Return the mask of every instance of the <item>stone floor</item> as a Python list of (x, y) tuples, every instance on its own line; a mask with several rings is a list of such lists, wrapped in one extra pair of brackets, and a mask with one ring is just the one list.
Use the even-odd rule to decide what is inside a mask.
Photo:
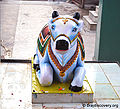
[(31, 108), (31, 65), (29, 64), (21, 64), (3, 63), (5, 64), (0, 63), (0, 76), (1, 74), (0, 79), (0, 109), (29, 109), (30, 106)]
[[(1, 48), (1, 52), (2, 58), (7, 58), (7, 53), (10, 53), (10, 57), (11, 57), (13, 49), (15, 38), (16, 28), (18, 17), (19, 8), (19, 4), (13, 3), (14, 2), (10, 3), (12, 2), (8, 3), (3, 3), (8, 1), (10, 0), (4, 0), (1, 2), (0, 0), (0, 16), (1, 14), (0, 18), (1, 22), (0, 20), (1, 25), (0, 34), (0, 43), (2, 47)], [(16, 0), (12, 0), (14, 1)]]
[(86, 75), (91, 85), (94, 92), (94, 94), (93, 98), (94, 102), (92, 103), (65, 103), (39, 104), (33, 104), (31, 103), (32, 99), (32, 94), (31, 89), (32, 91), (31, 78), (31, 64), (10, 63), (9, 63), (0, 63), (0, 109), (109, 109), (119, 109), (120, 107), (120, 78), (119, 80), (120, 74), (120, 68), (117, 63), (85, 63), (85, 66), (87, 73)]

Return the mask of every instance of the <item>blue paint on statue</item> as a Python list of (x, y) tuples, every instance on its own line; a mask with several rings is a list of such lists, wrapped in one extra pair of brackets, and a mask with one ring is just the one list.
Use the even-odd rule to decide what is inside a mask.
[(75, 13), (74, 17), (68, 16), (59, 16), (57, 12), (55, 10), (52, 15), (52, 19), (49, 22), (42, 30), (38, 38), (37, 45), (36, 54), (34, 59), (34, 63), (35, 69), (38, 64), (39, 70), (38, 68), (36, 74), (39, 81), (42, 86), (47, 86), (51, 85), (53, 81), (53, 76), (54, 78), (54, 79), (60, 82), (65, 82), (72, 81), (69, 89), (76, 92), (81, 90), (83, 85), (83, 82), (85, 75), (86, 72), (84, 66), (84, 45), (82, 41), (82, 37), (80, 36), (80, 32), (82, 28), (83, 24), (83, 21), (79, 21), (79, 17), (80, 17), (79, 13)]

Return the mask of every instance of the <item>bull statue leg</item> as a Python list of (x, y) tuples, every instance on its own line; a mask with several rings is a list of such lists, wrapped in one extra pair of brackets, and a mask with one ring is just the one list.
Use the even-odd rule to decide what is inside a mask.
[(72, 82), (69, 88), (71, 91), (78, 92), (82, 90), (83, 82), (85, 76), (85, 72), (86, 72), (84, 68), (85, 67), (77, 67), (75, 70), (75, 74)]
[(86, 71), (84, 67), (84, 62), (82, 61), (81, 60), (79, 55), (78, 62), (78, 68), (77, 66), (74, 72), (74, 77), (72, 82), (71, 83), (70, 87), (69, 88), (71, 91), (78, 92), (82, 90), (83, 82), (83, 81), (85, 77)]
[(36, 69), (36, 74), (39, 81), (42, 86), (50, 86), (52, 84), (53, 80), (53, 70), (50, 64), (48, 64), (50, 63), (46, 61), (48, 60), (47, 57), (48, 58), (46, 54), (45, 57), (45, 58), (41, 58), (40, 62), (39, 60), (39, 57), (37, 53), (34, 58), (34, 69)]
[(48, 63), (41, 63), (40, 66), (40, 70), (37, 72), (36, 73), (37, 77), (39, 81), (42, 86), (50, 86), (52, 84), (53, 80), (53, 70), (50, 64)]

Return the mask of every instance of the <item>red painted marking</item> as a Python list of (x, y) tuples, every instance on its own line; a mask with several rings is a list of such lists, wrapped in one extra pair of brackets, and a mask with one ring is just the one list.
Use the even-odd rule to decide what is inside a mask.
[(61, 88), (60, 86), (59, 91), (63, 89)]
[(45, 106), (42, 107), (45, 108)]
[(57, 50), (56, 48), (56, 51), (67, 51), (69, 49), (65, 50)]

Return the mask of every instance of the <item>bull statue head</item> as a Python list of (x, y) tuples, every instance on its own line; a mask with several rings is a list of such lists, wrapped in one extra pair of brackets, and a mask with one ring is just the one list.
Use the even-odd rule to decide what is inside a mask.
[(62, 54), (67, 52), (67, 50), (71, 49), (76, 43), (76, 41), (78, 37), (78, 35), (81, 30), (83, 26), (83, 21), (79, 21), (80, 17), (80, 14), (77, 12), (75, 13), (73, 17), (69, 16), (60, 16), (57, 11), (53, 11), (52, 15), (52, 19), (49, 22), (49, 26), (50, 32), (52, 39), (53, 48), (56, 52), (61, 53), (62, 53)]

